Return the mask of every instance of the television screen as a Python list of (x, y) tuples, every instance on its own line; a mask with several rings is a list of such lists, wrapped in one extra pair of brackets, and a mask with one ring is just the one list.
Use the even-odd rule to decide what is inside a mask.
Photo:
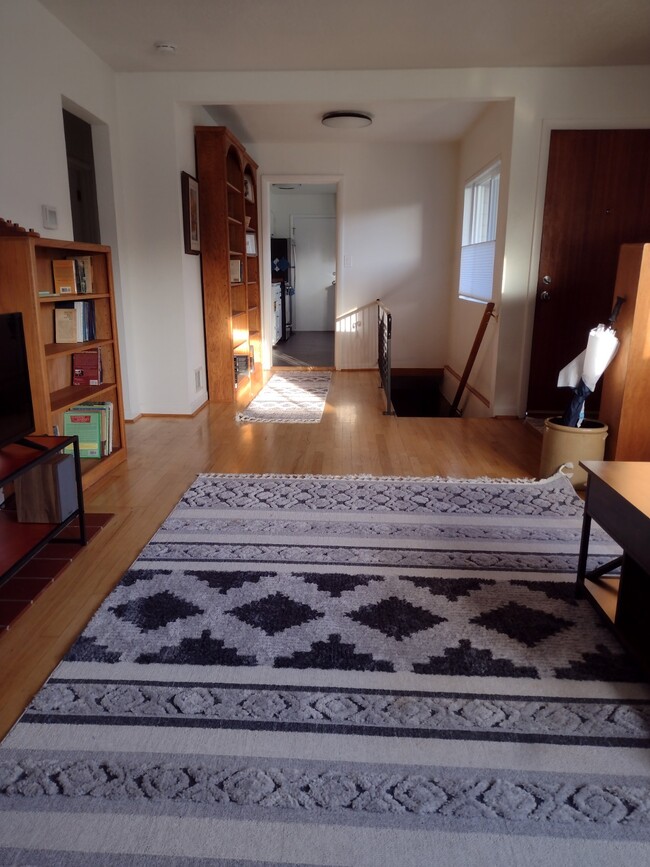
[(34, 419), (22, 317), (21, 313), (0, 314), (0, 448), (25, 436), (34, 431)]

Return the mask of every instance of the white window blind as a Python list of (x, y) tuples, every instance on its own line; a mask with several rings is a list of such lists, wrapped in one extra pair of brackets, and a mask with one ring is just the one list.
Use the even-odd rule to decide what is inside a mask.
[(491, 301), (493, 290), (494, 264), (500, 172), (500, 162), (497, 162), (472, 180), (465, 186), (459, 288), (460, 296), (486, 301)]

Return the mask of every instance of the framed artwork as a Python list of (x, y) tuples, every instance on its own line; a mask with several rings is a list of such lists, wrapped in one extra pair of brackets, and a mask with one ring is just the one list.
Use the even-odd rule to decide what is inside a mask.
[(255, 202), (254, 189), (253, 185), (252, 180), (248, 175), (244, 175), (244, 195), (246, 200), (253, 203)]
[(186, 172), (181, 172), (181, 185), (183, 218), (184, 240), (185, 253), (197, 255), (200, 253), (199, 196), (198, 184), (197, 180)]
[(257, 255), (257, 248), (256, 235), (252, 232), (246, 232), (246, 253), (249, 255)]

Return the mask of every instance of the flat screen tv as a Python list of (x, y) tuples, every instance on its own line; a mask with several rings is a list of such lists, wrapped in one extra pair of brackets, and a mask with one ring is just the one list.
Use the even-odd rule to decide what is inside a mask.
[(34, 431), (34, 419), (24, 332), (21, 312), (0, 314), (0, 448), (18, 440)]

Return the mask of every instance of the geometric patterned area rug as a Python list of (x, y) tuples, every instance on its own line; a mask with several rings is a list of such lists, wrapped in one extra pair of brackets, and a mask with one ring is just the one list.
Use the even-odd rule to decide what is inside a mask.
[[(444, 865), (604, 865), (643, 864), (650, 837), (650, 692), (644, 675), (574, 588), (583, 505), (564, 475), (537, 482), (470, 480), (224, 475), (204, 474), (195, 482), (99, 610), (0, 748), (0, 865), (215, 867), (229, 865)], [(607, 537), (594, 526), (590, 567), (616, 554)]]
[(331, 379), (331, 372), (300, 372), (275, 373), (245, 410), (238, 414), (238, 420), (245, 422), (303, 423), (320, 423), (323, 413)]

